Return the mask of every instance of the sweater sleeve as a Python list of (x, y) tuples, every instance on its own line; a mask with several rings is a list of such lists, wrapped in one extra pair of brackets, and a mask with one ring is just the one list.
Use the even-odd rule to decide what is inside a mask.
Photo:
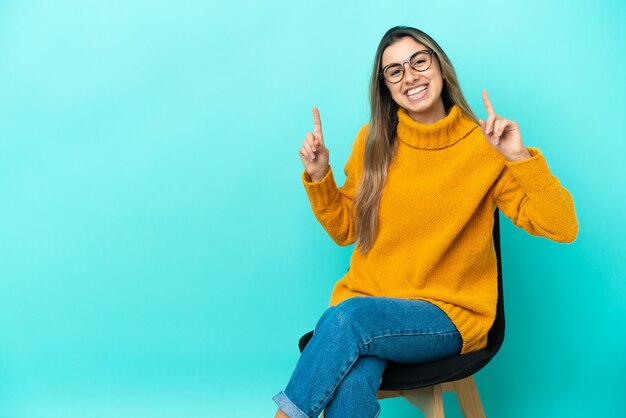
[(357, 154), (361, 155), (358, 145), (363, 136), (366, 127), (363, 127), (353, 145), (351, 154), (344, 168), (346, 179), (344, 185), (338, 188), (335, 182), (332, 167), (330, 165), (326, 176), (318, 182), (313, 182), (305, 169), (302, 175), (302, 180), (311, 204), (314, 215), (332, 239), (338, 244), (344, 246), (354, 243), (356, 239), (355, 228), (355, 219), (353, 211), (353, 200), (357, 189), (356, 178)]
[(576, 239), (578, 232), (578, 223), (572, 198), (570, 194), (551, 173), (541, 152), (535, 148), (528, 148), (531, 155), (531, 159), (515, 162), (506, 162), (506, 165), (496, 183), (494, 190), (495, 203), (506, 216), (510, 218), (517, 227), (522, 228), (533, 235), (542, 236), (558, 242), (570, 243)]

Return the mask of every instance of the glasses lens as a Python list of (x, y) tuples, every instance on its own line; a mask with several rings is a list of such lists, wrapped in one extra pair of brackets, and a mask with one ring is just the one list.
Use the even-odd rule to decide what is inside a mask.
[(386, 81), (393, 82), (391, 83), (397, 82), (402, 79), (403, 73), (403, 68), (400, 64), (396, 64), (390, 66), (386, 68), (384, 72), (384, 77), (388, 80)]
[(423, 71), (429, 68), (431, 61), (431, 57), (429, 53), (423, 52), (419, 52), (411, 57), (410, 64), (415, 70), (419, 71)]

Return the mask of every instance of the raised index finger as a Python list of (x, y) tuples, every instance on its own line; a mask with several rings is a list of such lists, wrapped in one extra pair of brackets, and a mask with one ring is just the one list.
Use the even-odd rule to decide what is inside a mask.
[(313, 107), (314, 125), (314, 132), (316, 136), (322, 136), (322, 127), (321, 120), (318, 108), (317, 107)]
[(483, 92), (482, 96), (484, 103), (486, 109), (489, 116), (495, 115), (495, 112), (492, 105), (487, 93), (486, 89), (484, 89)]

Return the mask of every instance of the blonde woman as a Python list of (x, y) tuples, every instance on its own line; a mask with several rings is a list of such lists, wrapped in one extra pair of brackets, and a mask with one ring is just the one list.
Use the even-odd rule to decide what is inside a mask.
[(304, 167), (303, 180), (315, 217), (338, 245), (356, 244), (347, 273), (335, 284), (329, 306), (316, 325), (314, 335), (303, 352), (284, 391), (273, 397), (279, 408), (275, 417), (312, 418), (325, 411), (325, 418), (377, 417), (381, 411), (376, 396), (387, 361), (411, 363), (425, 362), (479, 350), (486, 346), (487, 334), (495, 318), (497, 295), (497, 267), (491, 231), (496, 207), (526, 232), (560, 242), (572, 242), (579, 233), (572, 197), (551, 173), (539, 149), (524, 146), (518, 125), (496, 113), (485, 90), (482, 95), (488, 119), (478, 121), (463, 96), (451, 62), (439, 45), (423, 31), (407, 27), (391, 28), (378, 45), (370, 86), (371, 120), (358, 133), (345, 168), (346, 181), (342, 187), (336, 187), (318, 110), (314, 107), (314, 130), (306, 135), (299, 152)]

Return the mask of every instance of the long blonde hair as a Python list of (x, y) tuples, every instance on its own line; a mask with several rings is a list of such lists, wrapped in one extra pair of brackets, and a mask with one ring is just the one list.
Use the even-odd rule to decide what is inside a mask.
[(381, 74), (382, 68), (381, 63), (384, 50), (390, 45), (407, 36), (433, 50), (439, 64), (444, 81), (441, 96), (447, 113), (455, 103), (469, 117), (479, 122), (462, 94), (453, 66), (442, 48), (427, 34), (417, 29), (404, 26), (397, 26), (387, 31), (380, 41), (376, 52), (369, 90), (371, 116), (365, 142), (362, 176), (355, 199), (356, 214), (356, 236), (360, 250), (364, 254), (370, 250), (376, 237), (379, 202), (386, 179), (388, 166), (395, 156), (397, 138), (396, 134), (398, 105), (394, 102)]

